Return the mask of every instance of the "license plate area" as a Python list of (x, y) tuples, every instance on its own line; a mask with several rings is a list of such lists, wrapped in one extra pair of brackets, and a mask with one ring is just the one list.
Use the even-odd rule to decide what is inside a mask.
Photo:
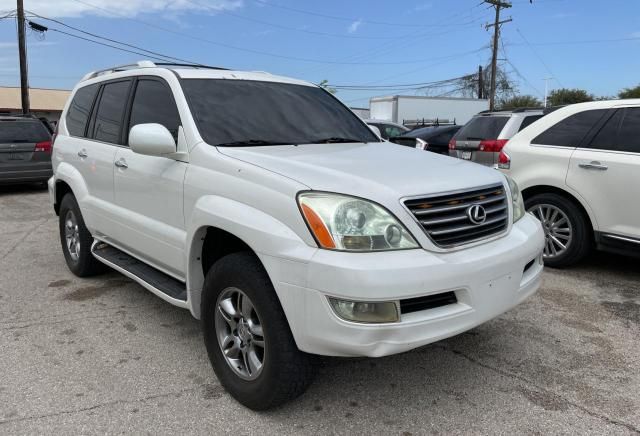
[(13, 153), (9, 153), (8, 161), (9, 160), (15, 161), (20, 160), (24, 160), (26, 155), (25, 153), (15, 152)]
[(460, 157), (465, 160), (471, 160), (472, 156), (472, 152), (470, 151), (462, 151)]

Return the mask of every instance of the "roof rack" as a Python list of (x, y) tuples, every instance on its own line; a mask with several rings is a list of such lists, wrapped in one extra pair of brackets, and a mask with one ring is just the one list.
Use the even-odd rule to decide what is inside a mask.
[(180, 67), (199, 68), (221, 70), (228, 70), (225, 68), (199, 64), (177, 63), (156, 63), (149, 60), (143, 60), (135, 63), (116, 66), (91, 72), (85, 75), (81, 80), (82, 81), (88, 80), (102, 75), (117, 72), (140, 68), (169, 67)]
[(170, 67), (171, 66), (181, 67), (194, 68), (210, 69), (217, 70), (229, 70), (228, 68), (213, 66), (206, 65), (202, 64), (198, 64), (178, 63), (155, 63), (156, 66)]
[(513, 113), (519, 113), (528, 111), (543, 110), (543, 108), (541, 107), (523, 107), (521, 108), (517, 108), (512, 110)]
[(100, 70), (93, 71), (85, 75), (81, 80), (82, 81), (88, 80), (99, 76), (100, 75), (133, 69), (140, 68), (152, 68), (156, 66), (154, 62), (146, 60), (142, 60), (137, 62), (133, 64), (127, 64), (108, 68)]

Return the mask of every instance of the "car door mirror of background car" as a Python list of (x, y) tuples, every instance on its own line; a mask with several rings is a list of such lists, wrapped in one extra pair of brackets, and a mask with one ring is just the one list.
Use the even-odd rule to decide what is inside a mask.
[(169, 157), (176, 152), (176, 143), (173, 136), (167, 128), (160, 124), (154, 123), (147, 123), (133, 126), (130, 131), (129, 140), (129, 145), (132, 151), (139, 154), (164, 157)]

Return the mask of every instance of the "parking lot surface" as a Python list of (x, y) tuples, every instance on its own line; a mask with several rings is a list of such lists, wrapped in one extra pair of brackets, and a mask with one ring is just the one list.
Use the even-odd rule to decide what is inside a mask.
[(518, 308), (465, 334), (400, 355), (377, 359), (323, 359), (316, 381), (303, 397), (274, 411), (258, 413), (243, 408), (223, 391), (208, 362), (198, 322), (185, 310), (171, 306), (116, 272), (92, 279), (78, 279), (67, 270), (59, 245), (57, 221), (44, 190), (30, 187), (0, 187), (0, 434), (172, 433), (177, 434), (319, 434), (548, 433), (640, 434), (640, 271), (636, 260), (604, 254), (594, 255), (581, 266), (568, 270), (546, 270), (541, 291)]

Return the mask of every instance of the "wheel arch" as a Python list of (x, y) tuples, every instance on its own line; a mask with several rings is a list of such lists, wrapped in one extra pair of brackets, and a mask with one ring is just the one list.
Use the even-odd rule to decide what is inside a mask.
[(288, 310), (285, 302), (278, 293), (277, 278), (279, 271), (271, 260), (275, 257), (284, 258), (291, 256), (291, 259), (310, 258), (314, 250), (310, 247), (290, 228), (275, 218), (249, 205), (219, 196), (206, 196), (196, 202), (188, 226), (186, 256), (187, 289), (191, 312), (196, 318), (200, 319), (200, 307), (205, 275), (210, 267), (219, 259), (225, 255), (240, 251), (249, 251), (259, 260), (275, 288), (286, 315)]
[(597, 223), (589, 208), (576, 196), (564, 189), (549, 185), (537, 185), (526, 188), (522, 192), (523, 198), (526, 202), (527, 199), (539, 194), (550, 193), (562, 196), (573, 203), (587, 219), (587, 221), (591, 229), (592, 233), (597, 229)]

